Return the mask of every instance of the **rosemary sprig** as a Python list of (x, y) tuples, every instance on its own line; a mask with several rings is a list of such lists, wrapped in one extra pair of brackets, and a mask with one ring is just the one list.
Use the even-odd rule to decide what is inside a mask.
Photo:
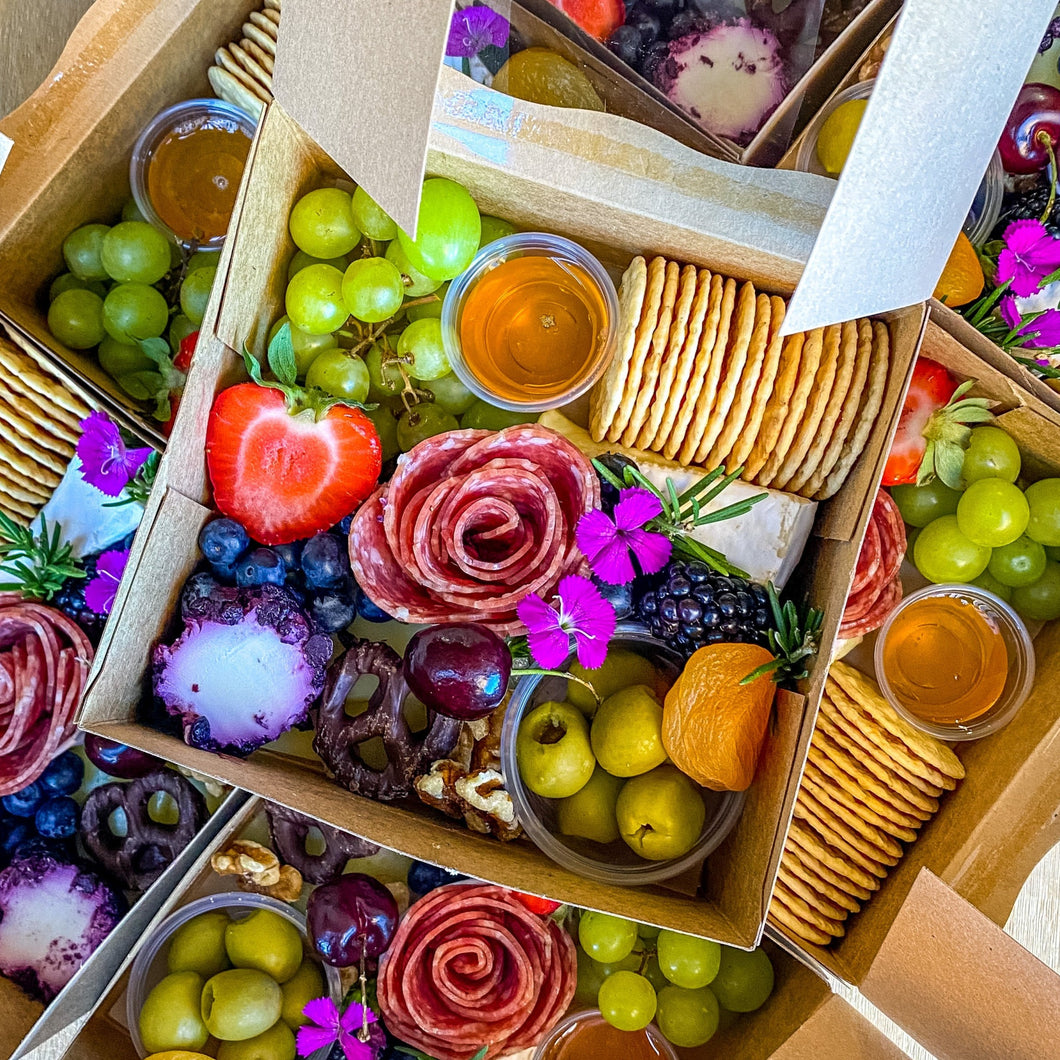
[(728, 561), (724, 554), (694, 539), (691, 535), (696, 528), (745, 515), (757, 503), (767, 497), (764, 492), (709, 512), (703, 510), (742, 474), (742, 466), (727, 474), (724, 467), (717, 467), (679, 495), (672, 479), (667, 476), (665, 493), (659, 489), (634, 465), (623, 466), (621, 479), (599, 459), (593, 459), (593, 466), (604, 480), (616, 489), (641, 488), (652, 492), (662, 504), (662, 514), (646, 524), (645, 529), (665, 535), (672, 543), (675, 553), (704, 562), (719, 573), (747, 578), (749, 574)]
[(788, 600), (782, 605), (775, 587), (770, 581), (766, 588), (775, 626), (768, 631), (769, 647), (775, 658), (755, 669), (741, 680), (740, 685), (749, 684), (763, 675), (770, 674), (776, 683), (797, 681), (808, 676), (806, 661), (816, 655), (820, 647), (820, 636), (824, 615), (819, 609), (809, 607), (801, 617), (794, 601)]
[(14, 575), (18, 580), (0, 582), (0, 591), (17, 591), (28, 597), (48, 600), (57, 593), (68, 578), (86, 578), (85, 570), (72, 555), (72, 546), (62, 541), (60, 524), (54, 523), (50, 535), (45, 517), (41, 516), (41, 530), (39, 534), (20, 526), (0, 512), (0, 574)]

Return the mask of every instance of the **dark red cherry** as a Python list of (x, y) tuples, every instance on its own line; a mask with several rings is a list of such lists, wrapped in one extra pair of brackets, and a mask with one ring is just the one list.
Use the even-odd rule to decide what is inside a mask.
[(131, 747), (91, 733), (86, 733), (84, 743), (86, 757), (99, 769), (108, 775), (122, 779), (137, 779), (165, 766), (162, 760)]
[(432, 626), (417, 632), (407, 646), (404, 659), (404, 675), (412, 692), (429, 709), (445, 716), (461, 720), (473, 720), (487, 715), (499, 706), (507, 692), (512, 663), (510, 650), (500, 636), (482, 625), (452, 623)]
[(310, 896), (307, 905), (307, 929), (314, 948), (324, 962), (335, 967), (350, 967), (358, 965), (363, 956), (374, 958), (380, 956), (388, 947), (396, 929), (399, 914), (396, 900), (388, 889), (373, 877), (360, 873), (347, 873), (330, 883), (317, 887)]
[(1050, 163), (1050, 148), (1055, 152), (1060, 142), (1060, 90), (1047, 84), (1030, 83), (1023, 86), (1007, 121), (999, 145), (999, 149), (1004, 169), (1011, 174), (1026, 174), (1039, 171)]

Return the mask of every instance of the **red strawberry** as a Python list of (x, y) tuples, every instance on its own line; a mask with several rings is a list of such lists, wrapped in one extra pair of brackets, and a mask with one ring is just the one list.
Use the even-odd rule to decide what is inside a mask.
[(961, 465), (970, 434), (968, 423), (986, 422), (992, 418), (986, 399), (964, 397), (976, 381), (970, 380), (958, 385), (946, 369), (936, 362), (920, 357), (915, 364), (912, 378), (883, 475), (883, 486), (928, 482), (936, 475), (953, 488), (960, 488)]
[(511, 896), (531, 912), (540, 915), (549, 915), (561, 907), (562, 903), (522, 892), (510, 891)]
[(206, 447), (207, 465), (218, 510), (243, 524), (252, 538), (266, 545), (282, 544), (310, 536), (331, 527), (356, 508), (374, 489), (381, 469), (381, 446), (376, 430), (362, 410), (334, 403), (323, 412), (304, 406), (280, 390), (245, 382), (224, 390), (215, 398), (208, 425)]
[(181, 342), (179, 346), (177, 355), (173, 360), (174, 367), (185, 373), (189, 370), (199, 334), (198, 329), (185, 337)]
[(625, 6), (622, 0), (549, 0), (555, 7), (564, 13), (581, 28), (597, 39), (603, 41), (619, 26), (625, 22)]

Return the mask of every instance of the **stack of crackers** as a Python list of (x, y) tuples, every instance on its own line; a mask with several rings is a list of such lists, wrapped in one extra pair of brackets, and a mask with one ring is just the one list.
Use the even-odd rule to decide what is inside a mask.
[(590, 397), (590, 428), (593, 439), (659, 452), (686, 465), (742, 467), (744, 480), (821, 501), (837, 493), (869, 439), (885, 394), (889, 363), (889, 331), (884, 323), (863, 319), (782, 338), (779, 333), (787, 309), (783, 298), (756, 292), (753, 285), (658, 257), (649, 263), (639, 256), (630, 264), (621, 281), (619, 331), (614, 358)]
[(844, 935), (847, 916), (857, 912), (904, 853), (902, 843), (913, 843), (921, 826), (938, 811), (939, 797), (965, 775), (964, 767), (948, 746), (910, 726), (887, 702), (874, 681), (841, 661), (831, 667), (805, 767), (769, 913), (770, 921), (801, 941), (823, 946)]
[(0, 511), (21, 525), (28, 525), (58, 485), (74, 453), (80, 433), (79, 422), (92, 411), (80, 398), (73, 394), (49, 372), (43, 362), (23, 352), (0, 334)]
[(238, 107), (255, 118), (259, 117), (264, 107), (272, 98), (272, 82), (281, 5), (280, 0), (265, 0), (264, 9), (250, 13), (242, 28), (243, 38), (217, 50), (214, 65), (207, 71), (211, 86), (218, 97)]

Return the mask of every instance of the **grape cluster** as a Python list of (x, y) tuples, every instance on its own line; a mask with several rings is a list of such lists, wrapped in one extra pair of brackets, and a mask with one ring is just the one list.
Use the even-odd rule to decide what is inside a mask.
[(478, 400), (452, 372), (442, 339), (441, 310), (448, 282), (465, 269), (481, 246), (514, 231), (511, 225), (497, 218), (481, 217), (469, 193), (456, 182), (434, 178), (425, 181), (417, 239), (412, 241), (361, 187), (351, 193), (335, 187), (314, 188), (295, 203), (289, 218), (290, 235), (298, 248), (289, 265), (284, 314), (273, 327), (270, 342), (284, 323), (289, 324), (298, 375), (306, 385), (350, 401), (378, 403), (378, 408), (368, 413), (380, 436), (385, 461), (428, 437), (462, 426), (500, 428), (522, 420)]
[(693, 936), (658, 929), (604, 913), (582, 911), (578, 928), (578, 984), (575, 1001), (598, 1006), (604, 1018), (617, 1029), (630, 1032), (642, 1030), (653, 1021), (666, 1039), (680, 1048), (695, 1048), (707, 1042), (721, 1026), (730, 1024), (737, 1014), (754, 1011), (768, 1000), (774, 985), (774, 972), (768, 956), (761, 948), (747, 952)]
[(922, 575), (933, 583), (972, 583), (1007, 600), (1026, 621), (1045, 621), (1060, 618), (1060, 478), (1044, 478), (1023, 488), (1017, 483), (1021, 473), (1021, 456), (1015, 441), (998, 426), (974, 427), (962, 466), (962, 490), (953, 490), (937, 479), (923, 485), (892, 486), (892, 495), (905, 522), (915, 529), (910, 536), (912, 559)]
[(182, 591), (182, 607), (186, 612), (188, 602), (195, 598), (208, 596), (218, 584), (246, 587), (267, 584), (284, 586), (295, 594), (317, 632), (334, 633), (345, 629), (359, 616), (370, 621), (388, 621), (390, 617), (375, 606), (358, 588), (350, 570), (347, 539), (349, 528), (348, 521), (308, 539), (271, 547), (262, 546), (252, 541), (243, 526), (233, 519), (222, 517), (207, 523), (200, 532), (198, 543), (206, 565), (189, 578)]
[(52, 281), (48, 291), (48, 327), (54, 337), (73, 350), (95, 350), (100, 364), (130, 396), (139, 400), (154, 400), (164, 395), (172, 382), (154, 349), (149, 356), (147, 342), (161, 338), (168, 344), (168, 356), (177, 359), (182, 341), (197, 330), (203, 319), (216, 272), (217, 251), (199, 251), (186, 255), (166, 234), (146, 221), (132, 199), (124, 207), (120, 221), (112, 226), (96, 223), (81, 226), (69, 234), (61, 247), (67, 270)]

